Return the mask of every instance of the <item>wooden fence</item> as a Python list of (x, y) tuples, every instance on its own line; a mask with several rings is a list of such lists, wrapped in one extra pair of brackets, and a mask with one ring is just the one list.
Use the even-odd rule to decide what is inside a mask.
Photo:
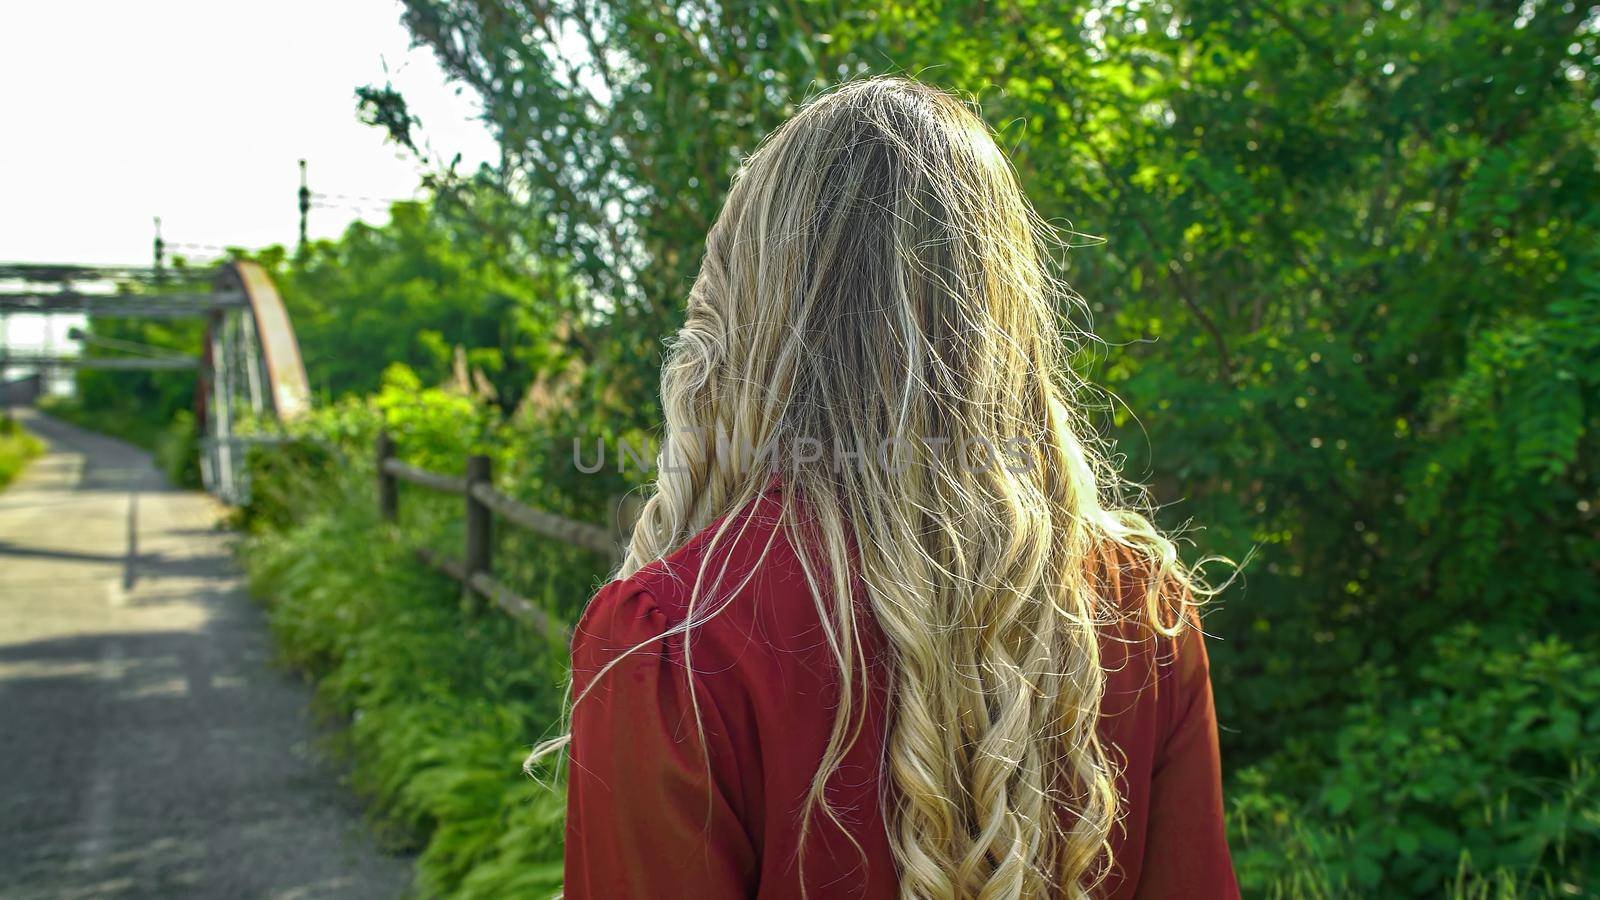
[(552, 619), (540, 606), (514, 592), (493, 575), (493, 527), (496, 518), (534, 533), (601, 554), (619, 563), (632, 525), (633, 506), (626, 502), (613, 503), (613, 522), (609, 529), (524, 505), (493, 487), (490, 457), (483, 455), (468, 455), (463, 476), (444, 475), (402, 462), (395, 457), (395, 446), (389, 433), (381, 432), (377, 444), (378, 503), (382, 516), (391, 522), (399, 518), (399, 481), (464, 498), (465, 545), (463, 558), (456, 559), (423, 547), (417, 553), (428, 564), (462, 583), (464, 591), (479, 594), (545, 636), (566, 636), (569, 627)]

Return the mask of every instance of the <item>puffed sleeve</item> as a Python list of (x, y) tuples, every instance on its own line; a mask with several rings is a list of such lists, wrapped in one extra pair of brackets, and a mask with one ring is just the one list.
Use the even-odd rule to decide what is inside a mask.
[(738, 779), (720, 701), (685, 664), (683, 636), (664, 635), (671, 625), (650, 593), (629, 581), (620, 581), (603, 587), (586, 611), (573, 637), (573, 698), (565, 855), (565, 896), (571, 900), (627, 900), (631, 898), (692, 898), (698, 900), (747, 897), (754, 894), (758, 867), (755, 849), (739, 815)]
[(1139, 898), (1238, 898), (1239, 892), (1226, 840), (1217, 726), (1204, 639), (1197, 621), (1192, 621), (1177, 639), (1169, 682), (1175, 689), (1169, 695), (1164, 738), (1155, 758), (1144, 860), (1146, 864), (1135, 896)]

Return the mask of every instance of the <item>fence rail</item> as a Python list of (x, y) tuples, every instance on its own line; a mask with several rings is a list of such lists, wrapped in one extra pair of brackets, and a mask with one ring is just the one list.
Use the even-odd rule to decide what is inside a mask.
[(461, 560), (423, 547), (417, 554), (427, 564), (460, 582), (464, 591), (482, 596), (542, 635), (566, 637), (570, 628), (552, 618), (545, 610), (499, 581), (493, 574), (493, 523), (496, 517), (535, 534), (599, 553), (620, 562), (632, 520), (631, 504), (617, 503), (611, 529), (579, 521), (523, 504), (493, 487), (490, 457), (483, 455), (468, 456), (463, 477), (441, 474), (397, 460), (394, 442), (388, 432), (381, 432), (377, 444), (378, 501), (381, 514), (389, 522), (398, 519), (400, 481), (465, 498), (465, 548)]
[(390, 458), (383, 463), (385, 473), (401, 480), (437, 491), (460, 495), (465, 494), (467, 487), (466, 478), (439, 474)]

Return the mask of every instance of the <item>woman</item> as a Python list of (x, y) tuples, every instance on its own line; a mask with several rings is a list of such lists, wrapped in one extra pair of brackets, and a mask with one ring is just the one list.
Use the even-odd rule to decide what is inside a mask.
[(662, 380), (667, 436), (656, 491), (645, 505), (619, 576), (596, 595), (575, 631), (565, 892), (569, 898), (858, 898), (1231, 897), (1237, 894), (1224, 837), (1215, 721), (1191, 573), (1177, 562), (1172, 542), (1119, 498), (1119, 478), (1093, 446), (1057, 325), (1068, 294), (1048, 275), (1045, 233), (990, 132), (961, 100), (913, 81), (883, 78), (847, 84), (812, 102), (767, 139), (739, 174), (713, 230)]

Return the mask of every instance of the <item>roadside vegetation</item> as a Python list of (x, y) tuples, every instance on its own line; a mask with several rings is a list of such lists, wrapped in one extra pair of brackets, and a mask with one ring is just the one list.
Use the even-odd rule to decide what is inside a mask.
[(7, 416), (0, 416), (0, 489), (4, 489), (19, 474), (26, 464), (44, 452), (45, 446), (39, 439), (24, 429), (13, 419)]
[[(554, 760), (529, 779), (519, 768), (536, 741), (559, 735), (566, 652), (564, 636), (541, 637), (492, 606), (462, 596), (458, 584), (418, 563), (416, 549), (460, 546), (460, 499), (403, 487), (399, 523), (384, 522), (378, 514), (373, 449), (381, 424), (397, 439), (401, 459), (433, 470), (459, 472), (468, 452), (490, 453), (503, 489), (529, 499), (539, 496), (541, 478), (529, 462), (527, 431), (497, 422), (493, 409), (449, 390), (423, 389), (408, 368), (395, 366), (377, 395), (323, 408), (298, 428), (300, 439), (253, 459), (254, 497), (241, 513), (248, 535), (241, 552), (253, 591), (265, 603), (282, 660), (314, 680), (319, 709), (346, 727), (332, 746), (351, 765), (353, 787), (369, 800), (369, 816), (392, 849), (416, 852), (419, 886), (425, 896), (484, 898), (551, 895), (560, 885), (564, 796)], [(501, 528), (496, 553), (500, 578), (569, 624), (603, 577), (605, 560), (584, 551)]]

